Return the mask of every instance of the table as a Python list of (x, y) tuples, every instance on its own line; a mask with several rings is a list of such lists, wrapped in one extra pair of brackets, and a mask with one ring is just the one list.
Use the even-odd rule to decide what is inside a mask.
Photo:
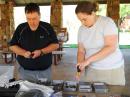
[[(75, 92), (63, 92), (65, 91), (62, 92), (63, 96), (64, 97), (122, 97), (118, 95), (124, 94), (125, 95), (129, 95), (126, 97), (130, 97), (130, 93), (127, 87), (125, 86), (114, 86), (110, 85), (109, 87), (108, 85), (109, 92), (107, 93), (93, 93), (95, 92), (89, 93), (82, 93), (77, 91)], [(8, 90), (8, 88), (6, 91), (2, 90), (0, 90), (0, 97), (3, 95), (8, 95), (5, 97), (16, 97), (14, 96), (18, 90), (18, 87), (14, 86), (17, 88), (12, 88)], [(60, 97), (59, 95), (58, 97)], [(116, 96), (113, 96), (114, 95)]]
[(107, 93), (92, 93), (94, 92), (90, 93), (86, 93), (74, 92), (66, 92), (62, 93), (65, 95), (62, 97), (71, 97), (71, 96), (67, 96), (69, 95), (73, 95), (72, 96), (73, 97), (122, 97), (118, 95), (123, 95), (121, 94), (126, 95), (128, 95), (130, 97), (130, 90), (127, 90), (129, 89), (125, 86), (116, 86), (110, 85), (108, 86), (109, 92)]

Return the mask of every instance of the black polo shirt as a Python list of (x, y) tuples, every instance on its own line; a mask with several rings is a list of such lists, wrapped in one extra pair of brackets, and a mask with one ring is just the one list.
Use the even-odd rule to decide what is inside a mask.
[[(31, 52), (35, 50), (41, 49), (48, 46), (49, 44), (54, 43), (58, 43), (58, 41), (56, 35), (56, 34), (50, 24), (45, 22), (40, 21), (39, 25), (36, 31), (32, 31), (29, 26), (27, 22), (25, 23), (20, 24), (16, 29), (12, 38), (9, 44), (10, 46), (17, 45), (24, 49), (28, 51), (32, 51)], [(49, 54), (46, 54), (34, 59), (30, 58), (26, 58), (22, 56), (18, 55), (17, 58), (17, 59), (19, 63), (24, 69), (31, 70), (44, 70), (51, 66), (52, 62), (52, 53), (47, 53)]]

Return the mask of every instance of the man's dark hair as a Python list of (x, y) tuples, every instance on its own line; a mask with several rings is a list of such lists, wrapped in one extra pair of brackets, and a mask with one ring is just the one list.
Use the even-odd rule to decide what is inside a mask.
[(39, 14), (40, 14), (40, 9), (37, 3), (30, 3), (26, 5), (25, 8), (25, 13), (29, 13), (36, 12)]
[(93, 13), (91, 12), (96, 12), (98, 9), (98, 4), (95, 2), (86, 1), (82, 1), (80, 2), (79, 2), (75, 10), (75, 12), (76, 14), (82, 12), (80, 13), (85, 13), (90, 15), (91, 14)]

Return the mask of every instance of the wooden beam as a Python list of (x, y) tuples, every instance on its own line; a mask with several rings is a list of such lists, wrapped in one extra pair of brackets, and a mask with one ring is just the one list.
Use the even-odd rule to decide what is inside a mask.
[[(67, 0), (62, 0), (63, 5), (77, 5), (78, 1), (77, 0), (65, 1)], [(41, 6), (48, 5), (50, 5), (50, 0), (47, 1), (49, 2), (44, 2), (44, 1), (40, 3), (37, 3)], [(130, 0), (120, 0), (120, 4), (130, 4)], [(27, 2), (25, 3), (23, 3), (19, 4), (21, 3), (16, 3), (16, 2), (17, 1), (13, 0), (15, 3), (15, 6), (25, 6)], [(106, 4), (107, 2), (107, 0), (97, 0), (99, 4)], [(85, 1), (87, 0), (83, 0), (81, 1)], [(78, 0), (80, 1), (82, 0)], [(5, 1), (6, 1), (7, 0), (5, 0)]]
[(6, 3), (5, 0), (0, 0), (0, 4), (5, 4)]

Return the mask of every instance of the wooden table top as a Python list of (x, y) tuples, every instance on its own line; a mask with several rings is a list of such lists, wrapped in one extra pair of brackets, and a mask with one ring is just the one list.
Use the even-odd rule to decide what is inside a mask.
[(5, 54), (4, 53), (10, 54), (15, 52), (10, 51), (0, 50), (0, 54), (1, 53)]

